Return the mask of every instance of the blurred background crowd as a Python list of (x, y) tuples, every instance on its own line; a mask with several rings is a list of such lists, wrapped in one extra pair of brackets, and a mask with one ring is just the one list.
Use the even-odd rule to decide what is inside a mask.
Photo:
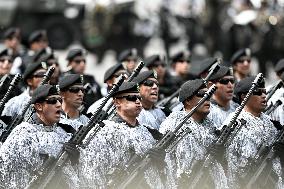
[[(68, 70), (66, 58), (68, 51), (73, 48), (81, 48), (88, 51), (85, 72), (94, 76), (99, 83), (103, 84), (103, 75), (107, 68), (119, 61), (119, 55), (123, 50), (135, 48), (138, 56), (143, 59), (154, 54), (162, 55), (167, 66), (170, 66), (170, 57), (180, 51), (186, 51), (190, 53), (190, 60), (193, 65), (199, 60), (209, 57), (218, 57), (223, 58), (224, 62), (229, 62), (233, 54), (241, 48), (251, 48), (252, 60), (252, 72), (256, 73), (261, 72), (265, 74), (268, 79), (273, 79), (273, 67), (282, 56), (284, 49), (284, 25), (283, 14), (284, 0), (157, 0), (153, 1), (137, 0), (10, 0), (0, 0), (0, 31), (3, 41), (3, 46), (7, 45), (7, 30), (15, 26), (18, 30), (16, 37), (18, 41), (10, 43), (10, 48), (17, 49), (19, 54), (26, 54), (31, 48), (31, 36), (34, 31), (42, 30), (47, 33), (43, 40), (45, 44), (36, 49), (47, 48), (53, 50), (63, 71)], [(19, 73), (19, 65), (14, 63), (11, 74)], [(194, 65), (191, 72), (195, 72)]]

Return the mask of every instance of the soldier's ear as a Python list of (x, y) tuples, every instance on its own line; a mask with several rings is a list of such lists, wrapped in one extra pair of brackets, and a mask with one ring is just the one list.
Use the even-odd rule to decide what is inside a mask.
[(120, 106), (120, 102), (119, 99), (115, 98), (114, 97), (113, 102), (116, 107), (119, 107)]
[(42, 104), (39, 103), (35, 103), (34, 106), (35, 110), (39, 112), (42, 112), (43, 111), (43, 107)]
[(208, 81), (207, 88), (210, 88), (214, 83), (212, 81)]

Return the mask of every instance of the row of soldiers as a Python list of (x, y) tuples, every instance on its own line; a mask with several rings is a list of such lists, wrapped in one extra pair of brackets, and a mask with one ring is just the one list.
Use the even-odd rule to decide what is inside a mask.
[[(130, 50), (124, 55), (128, 60), (113, 66), (106, 71), (104, 81), (107, 85), (107, 95), (86, 108), (89, 116), (83, 115), (82, 106), (88, 91), (83, 75), (76, 73), (64, 74), (55, 84), (50, 76), (50, 84), (41, 81), (48, 78), (47, 69), (55, 64), (48, 64), (48, 60), (40, 59), (26, 66), (22, 80), (30, 87), (23, 93), (10, 99), (1, 110), (2, 117), (0, 132), (0, 188), (284, 188), (283, 179), (283, 144), (281, 140), (283, 136), (283, 105), (274, 106), (278, 100), (283, 101), (283, 88), (272, 87), (267, 96), (263, 75), (249, 76), (250, 54), (248, 49), (241, 49), (232, 58), (233, 72), (230, 67), (223, 65), (220, 59), (210, 58), (201, 62), (195, 77), (187, 72), (174, 77), (170, 74), (165, 77), (165, 62), (157, 55), (144, 60), (149, 70), (140, 72), (141, 64), (135, 69), (135, 57)], [(185, 53), (179, 53), (171, 59), (177, 74), (184, 67), (188, 67), (190, 62)], [(67, 59), (82, 63), (84, 55), (80, 49), (68, 53)], [(284, 62), (280, 60), (275, 69), (281, 83), (283, 79)], [(0, 63), (11, 64), (8, 54), (0, 53)], [(11, 124), (18, 120), (19, 115), (23, 115), (22, 120), (18, 125)], [(163, 83), (165, 88), (164, 96), (159, 95), (163, 88)], [(3, 93), (11, 91), (0, 87)], [(267, 103), (272, 108), (268, 112)], [(168, 79), (171, 84), (163, 82)]]

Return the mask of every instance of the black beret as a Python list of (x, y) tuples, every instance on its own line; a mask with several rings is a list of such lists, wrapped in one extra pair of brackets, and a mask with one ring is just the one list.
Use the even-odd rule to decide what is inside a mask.
[(216, 58), (208, 58), (198, 63), (199, 67), (198, 72), (197, 70), (197, 75), (199, 75), (209, 70), (212, 65), (218, 61), (218, 59)]
[(225, 76), (233, 76), (233, 72), (232, 68), (230, 68), (226, 66), (220, 66), (219, 70), (209, 78), (210, 81), (217, 80), (223, 78)]
[(13, 49), (5, 48), (1, 50), (0, 53), (0, 57), (4, 56), (8, 56), (12, 57), (13, 53), (12, 50)]
[(19, 38), (20, 36), (20, 29), (18, 28), (13, 27), (8, 29), (4, 32), (4, 39), (13, 39), (11, 38), (16, 37)]
[(59, 95), (59, 91), (57, 87), (52, 85), (47, 84), (43, 84), (45, 85), (42, 85), (35, 89), (35, 91), (34, 91), (32, 96), (31, 103), (34, 104), (38, 102), (40, 102), (47, 98), (48, 96), (55, 95)]
[[(251, 87), (252, 86), (252, 82), (255, 80), (256, 76), (249, 76), (251, 77), (247, 77), (239, 81), (235, 86), (234, 92), (237, 96), (242, 93), (247, 93)], [(260, 84), (259, 88), (264, 88), (265, 86), (265, 84), (264, 79)]]
[(150, 67), (158, 65), (165, 65), (164, 60), (160, 57), (162, 56), (157, 55), (153, 55), (151, 56), (146, 58), (144, 62), (145, 62), (145, 66), (149, 68)]
[(157, 75), (156, 71), (152, 70), (148, 71), (146, 71), (142, 72), (136, 76), (133, 80), (133, 82), (135, 82), (139, 84), (140, 84), (144, 81), (149, 78), (153, 78), (157, 79)]
[(80, 56), (84, 56), (82, 57), (86, 56), (86, 51), (82, 49), (73, 49), (69, 51), (67, 55), (66, 60), (70, 61), (74, 59), (75, 57)]
[(113, 74), (114, 74), (119, 70), (124, 70), (124, 68), (122, 64), (120, 63), (118, 63), (108, 69), (105, 73), (104, 76), (104, 82), (105, 82), (113, 76)]
[(37, 30), (33, 32), (32, 31), (31, 35), (30, 35), (28, 40), (29, 44), (34, 43), (32, 42), (37, 42), (43, 40), (47, 40), (47, 35), (45, 30)]
[(173, 64), (179, 61), (190, 61), (190, 58), (189, 53), (181, 52), (179, 52), (175, 54), (169, 59), (171, 59), (171, 63)]
[(279, 72), (284, 70), (284, 59), (280, 59), (277, 63), (275, 67), (275, 72)]
[(231, 56), (231, 61), (230, 61), (232, 65), (238, 60), (242, 57), (244, 56), (249, 57), (251, 57), (251, 50), (248, 48), (243, 48), (245, 49), (241, 49), (234, 53), (232, 57)]
[(188, 98), (192, 97), (199, 89), (204, 88), (206, 87), (203, 80), (201, 79), (196, 79), (194, 80), (190, 80), (186, 82), (181, 86), (179, 94), (179, 101), (182, 102), (183, 102)]
[(59, 86), (60, 90), (64, 90), (66, 88), (75, 84), (82, 84), (83, 86), (83, 77), (79, 74), (68, 74), (64, 76), (59, 80)]
[(36, 62), (41, 59), (41, 58), (47, 54), (48, 54), (52, 53), (52, 49), (50, 48), (42, 48), (41, 50), (37, 51), (33, 57), (33, 62)]
[(135, 82), (125, 82), (127, 81), (123, 82), (121, 86), (120, 86), (118, 91), (114, 93), (114, 96), (116, 96), (123, 93), (139, 93), (139, 87), (137, 83)]
[(136, 59), (137, 57), (137, 50), (134, 48), (130, 49), (128, 49), (121, 52), (118, 58), (118, 61), (121, 62), (125, 61), (126, 60), (129, 58), (131, 58)]
[(43, 68), (41, 69), (46, 69), (47, 71), (48, 67), (47, 64), (44, 62), (34, 62), (36, 63), (32, 63), (28, 64), (28, 65), (23, 75), (23, 79), (25, 82), (27, 78), (28, 79), (36, 70)]

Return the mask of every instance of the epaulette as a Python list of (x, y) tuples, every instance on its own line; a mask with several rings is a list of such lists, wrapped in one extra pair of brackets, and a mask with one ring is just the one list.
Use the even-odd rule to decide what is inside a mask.
[(61, 123), (58, 123), (57, 125), (62, 128), (65, 132), (75, 134), (76, 130), (70, 125)]

